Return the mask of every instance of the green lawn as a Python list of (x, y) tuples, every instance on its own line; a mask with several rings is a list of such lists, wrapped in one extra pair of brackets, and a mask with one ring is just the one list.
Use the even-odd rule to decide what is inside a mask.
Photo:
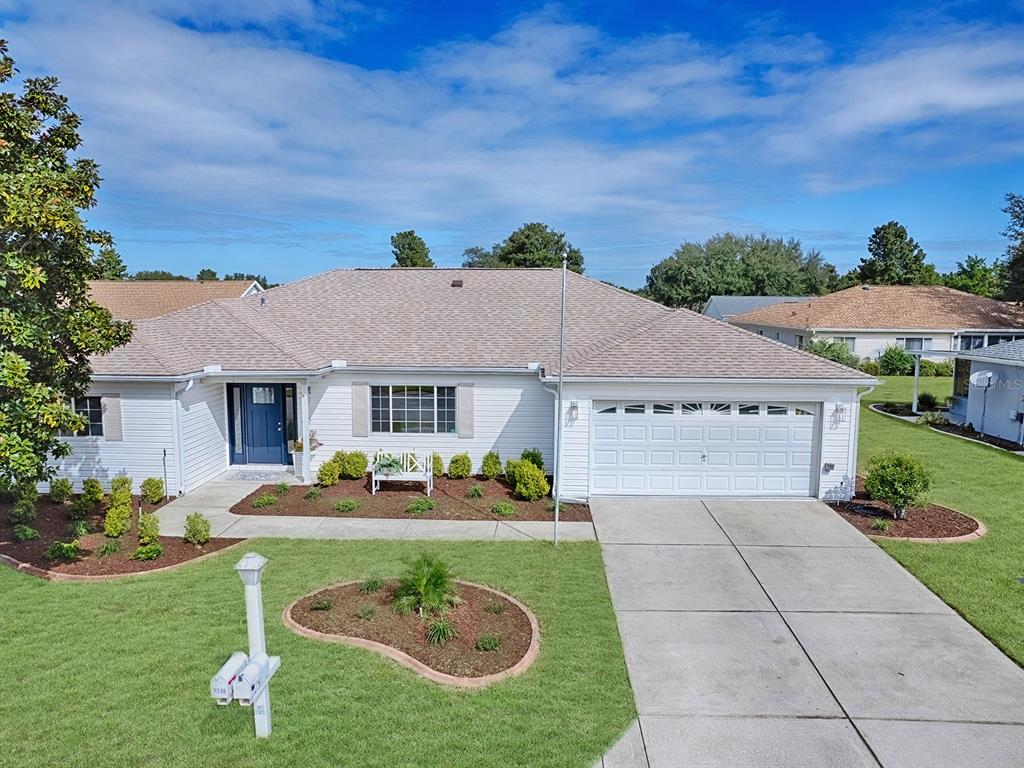
[[(910, 451), (919, 457), (931, 471), (933, 480), (932, 500), (982, 519), (989, 533), (975, 542), (942, 545), (884, 541), (880, 545), (1020, 664), (1024, 666), (1024, 587), (1015, 581), (1024, 575), (1024, 458), (872, 412), (863, 407), (860, 434), (859, 471), (864, 472), (868, 458), (882, 449), (895, 448)], [(911, 401), (913, 377), (886, 377), (884, 384), (865, 397), (865, 401)], [(952, 393), (950, 378), (922, 378), (922, 391), (931, 391), (943, 399)]]
[[(252, 711), (218, 706), (208, 696), (209, 678), (232, 650), (246, 650), (241, 581), (233, 570), (241, 550), (164, 574), (97, 584), (48, 583), (0, 567), (0, 741), (17, 766), (348, 766), (392, 768), (431, 766), (589, 766), (614, 742), (636, 714), (597, 544), (485, 543), (368, 542), (257, 540), (249, 547), (270, 558), (264, 585), (269, 650), (283, 659), (272, 686), (273, 736), (258, 743), (252, 735)], [(426, 549), (445, 557), (463, 578), (493, 585), (523, 599), (537, 614), (542, 630), (541, 655), (526, 675), (477, 692), (447, 690), (369, 651), (300, 638), (283, 627), (282, 609), (297, 596), (334, 581), (398, 573), (403, 560)]]

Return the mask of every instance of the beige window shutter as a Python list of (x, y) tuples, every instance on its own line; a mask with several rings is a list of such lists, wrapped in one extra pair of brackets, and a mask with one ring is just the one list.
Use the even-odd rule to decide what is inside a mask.
[(457, 430), (458, 438), (464, 438), (468, 439), (474, 437), (474, 384), (458, 384), (457, 389), (456, 401), (457, 417)]
[(352, 385), (352, 399), (351, 412), (353, 437), (369, 437), (369, 383), (353, 383)]
[(120, 394), (102, 394), (101, 399), (101, 408), (104, 439), (108, 441), (123, 441), (123, 431), (121, 398)]

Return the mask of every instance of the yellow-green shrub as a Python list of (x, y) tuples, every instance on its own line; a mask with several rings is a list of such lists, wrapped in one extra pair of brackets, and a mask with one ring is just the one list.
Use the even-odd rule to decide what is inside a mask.
[(88, 478), (82, 482), (82, 497), (86, 498), (93, 506), (97, 506), (103, 501), (104, 493), (102, 486), (96, 478)]
[(502, 466), (500, 457), (498, 453), (494, 451), (489, 451), (483, 458), (481, 466), (481, 473), (487, 478), (492, 480), (498, 478), (502, 473)]
[(318, 484), (322, 486), (332, 486), (338, 482), (341, 470), (340, 465), (331, 460), (321, 465), (318, 471), (317, 478)]
[(444, 472), (444, 465), (442, 456), (438, 453), (432, 453), (432, 473), (435, 478), (443, 476)]
[(535, 501), (547, 495), (550, 491), (549, 483), (541, 470), (529, 460), (522, 460), (517, 462), (514, 471), (515, 480), (514, 489), (517, 496), (529, 501)]
[(453, 479), (463, 479), (469, 477), (472, 472), (472, 462), (468, 453), (460, 453), (455, 455), (450, 459), (448, 469), (448, 476)]
[(138, 527), (138, 539), (140, 544), (144, 545), (157, 541), (159, 537), (159, 521), (156, 515), (152, 514), (142, 514), (139, 520)]
[(368, 459), (365, 453), (358, 451), (354, 451), (345, 454), (340, 464), (340, 476), (348, 479), (357, 480), (363, 478), (367, 472), (368, 464)]
[(155, 477), (145, 478), (140, 487), (142, 499), (149, 504), (157, 504), (162, 501), (165, 495), (165, 490), (163, 480)]
[(131, 528), (132, 509), (129, 501), (128, 503), (111, 503), (106, 513), (104, 520), (104, 534), (110, 538), (117, 538), (125, 534)]

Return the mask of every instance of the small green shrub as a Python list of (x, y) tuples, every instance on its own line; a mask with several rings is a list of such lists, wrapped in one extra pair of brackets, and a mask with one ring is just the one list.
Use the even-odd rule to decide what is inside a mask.
[(310, 609), (314, 611), (326, 611), (331, 609), (333, 604), (329, 599), (316, 599), (310, 605)]
[(375, 607), (371, 605), (365, 605), (360, 607), (356, 610), (355, 614), (357, 618), (368, 621), (375, 617)]
[(880, 375), (880, 367), (878, 362), (870, 360), (863, 360), (859, 366), (860, 370), (866, 374), (873, 376), (877, 376)]
[(507, 607), (506, 603), (500, 600), (492, 599), (487, 602), (484, 607), (485, 611), (497, 615), (503, 614)]
[(883, 517), (875, 517), (871, 524), (872, 530), (882, 533), (888, 533), (892, 526), (892, 521)]
[(117, 475), (111, 481), (110, 486), (111, 494), (117, 492), (124, 493), (126, 492), (130, 495), (132, 491), (133, 485), (132, 479), (125, 475)]
[(104, 534), (109, 538), (118, 538), (126, 533), (131, 527), (132, 512), (130, 504), (120, 503), (109, 507), (104, 518)]
[(326, 487), (335, 485), (338, 481), (340, 477), (340, 465), (331, 460), (321, 465), (318, 471), (317, 477), (317, 481), (320, 486)]
[(344, 454), (343, 460), (339, 463), (340, 472), (340, 476), (347, 479), (356, 480), (363, 478), (367, 471), (369, 463), (367, 455), (359, 451), (355, 451)]
[(530, 448), (524, 450), (521, 455), (521, 459), (531, 463), (543, 473), (545, 468), (542, 451), (537, 448)]
[(414, 500), (407, 506), (405, 511), (409, 514), (415, 516), (419, 516), (431, 510), (435, 509), (436, 505), (434, 501), (427, 497), (423, 497)]
[(197, 546), (202, 546), (208, 543), (211, 537), (211, 525), (209, 520), (205, 516), (198, 512), (190, 513), (186, 518), (183, 540), (187, 543)]
[(448, 617), (441, 616), (432, 620), (427, 629), (427, 639), (430, 644), (442, 645), (446, 644), (456, 637), (456, 630), (454, 625)]
[(349, 513), (355, 511), (360, 505), (355, 499), (348, 498), (338, 500), (332, 507), (335, 511), (343, 513)]
[(920, 411), (934, 411), (938, 406), (938, 400), (937, 396), (929, 392), (920, 392), (918, 396), (918, 407)]
[(66, 478), (54, 478), (50, 484), (49, 497), (51, 501), (56, 504), (64, 504), (71, 500), (73, 493), (73, 487), (71, 481)]
[(138, 537), (139, 543), (144, 545), (152, 543), (158, 540), (159, 536), (159, 520), (155, 514), (144, 514), (140, 516), (138, 524)]
[(502, 466), (499, 454), (495, 451), (490, 451), (484, 455), (481, 466), (481, 474), (487, 478), (492, 480), (498, 478), (502, 473)]
[(140, 492), (143, 500), (148, 504), (154, 505), (159, 503), (165, 498), (165, 487), (162, 479), (154, 477), (144, 479), (140, 487)]
[(421, 617), (425, 614), (439, 614), (462, 602), (455, 588), (454, 575), (450, 567), (443, 561), (433, 555), (424, 553), (411, 562), (399, 580), (393, 605), (396, 612), (403, 615), (415, 610)]
[(74, 521), (69, 527), (68, 532), (69, 538), (75, 539), (79, 539), (89, 534), (90, 530), (89, 526), (83, 519), (78, 521)]
[(120, 551), (121, 547), (121, 543), (120, 539), (106, 539), (99, 549), (98, 553), (100, 557), (108, 557)]
[(322, 497), (323, 493), (320, 487), (316, 486), (311, 486), (307, 492), (305, 493), (303, 498), (308, 501), (317, 501)]
[(463, 479), (469, 477), (472, 473), (472, 462), (468, 453), (460, 453), (455, 455), (450, 459), (448, 467), (448, 476), (453, 479)]
[(851, 368), (857, 368), (860, 361), (859, 357), (843, 342), (835, 339), (827, 338), (812, 338), (803, 343), (802, 349), (810, 353)]
[(252, 503), (253, 508), (266, 508), (277, 504), (278, 498), (272, 494), (266, 493), (256, 498)]
[(157, 541), (141, 545), (131, 554), (130, 559), (140, 561), (151, 561), (160, 557), (163, 553), (162, 545)]
[(36, 521), (36, 510), (33, 501), (29, 498), (23, 497), (19, 497), (13, 504), (8, 513), (8, 519), (12, 525), (27, 525)]
[(953, 360), (947, 359), (934, 363), (933, 375), (939, 377), (952, 377), (954, 374), (954, 364)]
[(475, 484), (469, 488), (466, 494), (466, 498), (474, 498), (476, 499), (484, 497), (482, 486), (478, 484)]
[(870, 459), (864, 487), (872, 499), (884, 501), (893, 507), (895, 519), (905, 519), (907, 508), (920, 501), (930, 488), (931, 482), (930, 475), (918, 458), (904, 452), (892, 450), (877, 454)]
[(290, 492), (291, 488), (289, 484), (282, 482), (275, 484), (273, 494), (279, 497), (286, 495)]
[(444, 464), (442, 456), (438, 453), (432, 453), (432, 471), (433, 477), (438, 478), (443, 476), (444, 472)]
[(515, 515), (517, 511), (514, 505), (510, 502), (504, 501), (500, 501), (493, 505), (490, 511), (494, 514), (503, 517), (511, 517)]
[(926, 411), (919, 416), (917, 420), (918, 424), (928, 425), (932, 426), (948, 424), (949, 422), (947, 416), (944, 412), (936, 410), (931, 411)]
[(514, 488), (521, 467), (525, 462), (520, 459), (510, 459), (505, 462), (504, 474), (507, 482)]
[(517, 496), (529, 501), (536, 501), (550, 493), (550, 486), (542, 470), (530, 461), (524, 460), (519, 462), (514, 471), (515, 478), (514, 489)]
[(46, 559), (52, 561), (62, 560), (67, 561), (76, 561), (81, 555), (81, 551), (79, 543), (76, 539), (69, 542), (54, 542), (46, 548), (43, 554)]
[(495, 633), (483, 633), (478, 638), (474, 646), (477, 651), (484, 652), (495, 652), (500, 649), (501, 641), (501, 636)]
[(95, 506), (92, 501), (83, 495), (76, 498), (70, 506), (68, 513), (69, 517), (73, 520), (79, 519), (83, 519), (95, 511)]
[(922, 358), (920, 362), (920, 375), (923, 377), (935, 376), (934, 369), (935, 371), (935, 364), (933, 361)]
[(374, 577), (370, 577), (362, 582), (360, 586), (360, 592), (364, 594), (373, 594), (381, 590), (386, 585), (382, 579)]
[(16, 541), (20, 542), (39, 539), (40, 535), (36, 529), (26, 525), (15, 525), (13, 528), (13, 536)]
[(886, 347), (878, 361), (880, 374), (883, 375), (909, 375), (914, 370), (914, 357), (907, 352), (903, 347), (897, 344), (893, 344)]

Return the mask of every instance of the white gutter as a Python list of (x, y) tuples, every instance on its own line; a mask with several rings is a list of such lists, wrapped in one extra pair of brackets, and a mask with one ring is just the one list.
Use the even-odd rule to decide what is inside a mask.
[[(856, 429), (851, 429), (851, 437), (852, 443), (850, 452), (851, 456), (853, 495), (856, 491), (857, 464), (859, 441), (859, 422), (861, 415), (861, 402), (863, 397), (871, 393), (876, 388), (877, 384), (857, 393), (857, 420)], [(823, 428), (824, 426), (824, 413), (823, 415)]]
[[(677, 385), (684, 384), (793, 384), (851, 386), (876, 386), (882, 382), (877, 379), (866, 375), (862, 378), (842, 379), (815, 379), (767, 378), (659, 377), (634, 377), (568, 376), (566, 380), (575, 383), (604, 383), (615, 384), (620, 383), (665, 384)], [(557, 382), (557, 377), (541, 376), (542, 381)]]
[(333, 372), (346, 371), (393, 373), (429, 373), (458, 375), (469, 373), (504, 375), (536, 375), (537, 370), (528, 366), (503, 368), (485, 367), (417, 367), (405, 366), (399, 367), (357, 366), (347, 365), (342, 367), (331, 366), (312, 370), (240, 370), (200, 371), (183, 374), (167, 375), (94, 374), (90, 379), (94, 381), (171, 382), (183, 382), (197, 378), (237, 379), (242, 378), (297, 378), (320, 377)]
[(182, 407), (181, 399), (182, 395), (192, 389), (196, 379), (192, 378), (187, 381), (184, 387), (174, 390), (174, 420), (176, 476), (179, 496), (185, 495), (187, 491), (187, 486), (185, 474), (184, 449), (182, 423)]

